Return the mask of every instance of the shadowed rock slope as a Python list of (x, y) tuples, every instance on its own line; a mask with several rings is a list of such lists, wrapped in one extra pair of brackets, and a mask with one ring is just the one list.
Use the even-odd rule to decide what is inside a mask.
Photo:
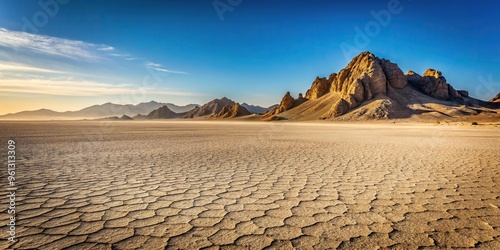
[(486, 114), (497, 115), (500, 104), (482, 101), (469, 97), (469, 92), (462, 90), (457, 90), (450, 85), (439, 70), (429, 69), (421, 76), (411, 70), (405, 75), (397, 65), (386, 59), (381, 59), (369, 52), (363, 52), (352, 60), (347, 66), (338, 73), (333, 73), (327, 78), (316, 78), (303, 98), (301, 94), (297, 100), (291, 96), (289, 92), (284, 96), (279, 106), (273, 110), (266, 113), (263, 118), (267, 120), (277, 120), (281, 119), (300, 120), (328, 119), (341, 120), (358, 120), (412, 118), (419, 119), (451, 119), (459, 117)]
[(267, 107), (262, 107), (257, 105), (253, 105), (245, 103), (242, 103), (241, 106), (245, 107), (248, 111), (252, 113), (259, 114), (264, 113), (273, 109), (277, 107), (278, 106), (277, 104)]
[(176, 113), (172, 111), (167, 107), (169, 106), (164, 106), (149, 113), (146, 117), (146, 119), (168, 119), (179, 118), (183, 117), (186, 113)]
[(238, 103), (234, 103), (233, 105), (228, 105), (223, 107), (220, 112), (212, 116), (212, 117), (217, 118), (232, 118), (250, 115), (253, 114), (250, 112), (244, 107)]

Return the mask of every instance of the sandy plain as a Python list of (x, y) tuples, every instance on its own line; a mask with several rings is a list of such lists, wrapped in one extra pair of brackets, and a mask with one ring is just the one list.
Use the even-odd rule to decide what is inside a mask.
[(7, 139), (15, 139), (17, 146), (17, 244), (7, 242), (7, 213), (6, 168), (0, 172), (2, 205), (0, 209), (1, 235), (0, 248), (33, 249), (200, 249), (314, 249), (375, 249), (380, 248), (411, 249), (476, 247), (486, 249), (500, 249), (500, 128), (493, 126), (438, 126), (430, 124), (331, 124), (242, 122), (108, 122), (83, 121), (79, 122), (1, 122), (2, 159), (6, 159)]

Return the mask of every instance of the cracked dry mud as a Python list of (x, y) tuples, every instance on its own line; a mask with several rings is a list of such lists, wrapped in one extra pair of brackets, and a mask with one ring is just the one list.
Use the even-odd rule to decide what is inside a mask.
[[(18, 160), (17, 179), (18, 242), (13, 245), (6, 241), (6, 190), (1, 189), (2, 205), (0, 212), (2, 238), (0, 248), (79, 249), (199, 249), (265, 248), (288, 249), (371, 249), (388, 247), (397, 249), (478, 247), (486, 249), (500, 249), (500, 165), (500, 129), (491, 127), (447, 127), (424, 125), (364, 124), (330, 124), (214, 122), (4, 122), (0, 123), (2, 143), (11, 138), (16, 139)], [(5, 181), (7, 171), (1, 170), (1, 180)], [(2, 160), (7, 152), (2, 151)]]

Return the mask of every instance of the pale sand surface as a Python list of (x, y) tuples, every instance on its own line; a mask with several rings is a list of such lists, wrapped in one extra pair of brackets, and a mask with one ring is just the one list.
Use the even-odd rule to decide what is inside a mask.
[[(17, 177), (18, 242), (11, 247), (50, 249), (162, 249), (233, 248), (324, 249), (328, 248), (369, 249), (389, 247), (400, 249), (459, 247), (481, 247), (485, 249), (500, 249), (500, 129), (496, 127), (377, 124), (332, 124), (221, 122), (88, 122), (0, 122), (2, 159), (6, 159), (7, 139), (14, 138), (17, 143), (18, 164)], [(2, 183), (0, 217), (3, 226), (7, 223), (6, 174), (5, 168), (0, 173)], [(8, 247), (6, 229), (5, 225), (1, 229), (0, 249)]]

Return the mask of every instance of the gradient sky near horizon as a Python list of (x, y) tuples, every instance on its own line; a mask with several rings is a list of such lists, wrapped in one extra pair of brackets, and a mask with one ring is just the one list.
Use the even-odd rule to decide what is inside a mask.
[(184, 0), (147, 1), (53, 0), (29, 1), (5, 0), (0, 2), (0, 114), (43, 108), (59, 111), (76, 110), (92, 105), (108, 102), (126, 104), (150, 101), (171, 102), (181, 105), (192, 103), (202, 104), (212, 99), (226, 96), (238, 102), (268, 106), (279, 102), (287, 90), (295, 96), (306, 91), (316, 76), (326, 76), (345, 67), (356, 53), (368, 50), (380, 57), (389, 59), (399, 65), (403, 71), (412, 70), (422, 74), (428, 67), (441, 70), (450, 83), (458, 89), (466, 89), (476, 98), (489, 99), (500, 91), (500, 18), (497, 13), (500, 3), (493, 1), (437, 1), (423, 0), (339, 1), (217, 0), (204, 1)]

